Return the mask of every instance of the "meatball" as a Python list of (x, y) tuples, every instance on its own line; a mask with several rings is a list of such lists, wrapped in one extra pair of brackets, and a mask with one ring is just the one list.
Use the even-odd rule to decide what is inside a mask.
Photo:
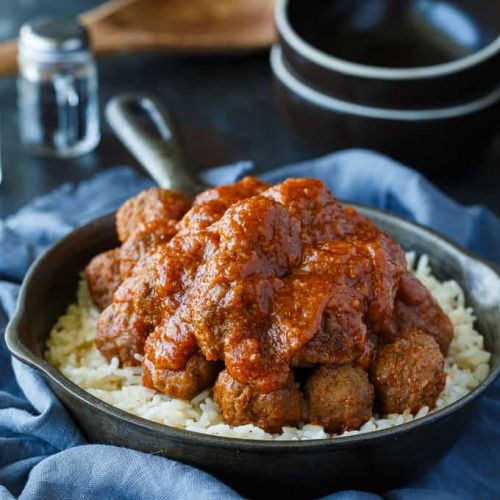
[(324, 366), (316, 368), (305, 384), (304, 392), (306, 404), (306, 413), (311, 423), (322, 425), (329, 432), (341, 433), (347, 430), (357, 429), (371, 418), (374, 398), (374, 390), (369, 380), (367, 372), (357, 366)]
[(423, 406), (433, 407), (439, 395), (444, 388), (446, 377), (444, 370), (444, 358), (434, 338), (417, 329), (404, 331), (394, 343), (379, 346), (376, 358), (371, 368), (371, 376), (375, 389), (377, 411), (382, 414), (410, 412), (414, 414)]
[(179, 234), (186, 234), (190, 232), (194, 232), (208, 228), (212, 224), (220, 220), (229, 207), (238, 202), (257, 195), (268, 188), (268, 185), (264, 182), (252, 177), (246, 177), (231, 185), (215, 187), (198, 194), (194, 199), (192, 207), (185, 215), (179, 223)]
[(114, 293), (121, 283), (120, 270), (120, 249), (117, 248), (100, 254), (93, 258), (84, 270), (84, 275), (88, 285), (91, 297), (96, 306), (101, 310), (105, 309), (111, 302)]
[(176, 225), (176, 221), (168, 219), (166, 220), (157, 220), (142, 224), (142, 222), (130, 237), (123, 243), (120, 253), (120, 272), (122, 279), (126, 279), (132, 275), (135, 265), (144, 257), (150, 254), (159, 245), (168, 242), (177, 233)]
[(323, 316), (321, 328), (308, 343), (303, 346), (296, 359), (292, 360), (295, 366), (306, 366), (316, 364), (349, 364), (362, 355), (365, 348), (365, 335), (356, 335), (341, 326), (336, 316), (333, 312), (326, 310)]
[(274, 200), (284, 205), (291, 216), (295, 217), (301, 223), (303, 240), (310, 243), (326, 241), (335, 239), (343, 233), (345, 224), (343, 216), (341, 204), (336, 200), (323, 182), (314, 179), (288, 178), (282, 183), (272, 186), (264, 192), (263, 196)]
[(144, 342), (151, 332), (156, 322), (159, 309), (158, 303), (148, 280), (138, 276), (124, 281), (116, 291), (113, 297), (113, 303), (106, 308), (100, 315), (95, 338), (96, 345), (102, 354), (108, 359), (117, 356), (123, 366), (140, 364), (137, 359), (137, 354), (142, 355), (144, 351)]
[(131, 309), (129, 304), (123, 303), (109, 305), (101, 314), (97, 327), (97, 332), (95, 338), (95, 344), (103, 356), (110, 361), (114, 356), (118, 358), (122, 366), (134, 366), (140, 364), (136, 357), (136, 354), (142, 354), (144, 342), (150, 332), (150, 329), (142, 316)]
[(214, 199), (193, 205), (191, 209), (186, 213), (179, 223), (179, 235), (187, 234), (206, 229), (212, 224), (220, 219), (228, 208), (227, 203), (222, 200)]
[(214, 388), (214, 399), (220, 407), (226, 422), (231, 425), (241, 425), (251, 423), (271, 433), (280, 432), (283, 426), (292, 425), (297, 425), (301, 419), (302, 411), (302, 394), (291, 376), (286, 386), (280, 389), (267, 393), (258, 392), (253, 386), (240, 383), (233, 379), (226, 369), (220, 373)]
[(158, 369), (145, 357), (143, 361), (143, 384), (147, 387), (160, 391), (174, 398), (189, 400), (205, 389), (211, 386), (214, 382), (220, 370), (220, 364), (216, 362), (207, 361), (199, 351), (192, 355), (189, 359), (184, 369), (178, 371), (163, 369)]
[(190, 200), (180, 192), (172, 190), (167, 190), (156, 187), (144, 191), (129, 200), (121, 206), (117, 213), (116, 222), (118, 236), (121, 242), (125, 242), (135, 231), (141, 224), (151, 222), (157, 220), (166, 220), (170, 219), (179, 220), (190, 207)]
[(228, 185), (215, 187), (202, 192), (197, 195), (193, 203), (194, 206), (213, 200), (220, 200), (224, 202), (227, 207), (242, 200), (255, 196), (264, 191), (270, 186), (263, 181), (251, 176), (247, 176), (232, 184)]
[(442, 353), (446, 356), (453, 337), (453, 327), (451, 321), (425, 286), (415, 277), (408, 273), (401, 278), (394, 307), (393, 317), (379, 333), (385, 340), (392, 341), (398, 337), (399, 332), (410, 329), (418, 329), (434, 337)]

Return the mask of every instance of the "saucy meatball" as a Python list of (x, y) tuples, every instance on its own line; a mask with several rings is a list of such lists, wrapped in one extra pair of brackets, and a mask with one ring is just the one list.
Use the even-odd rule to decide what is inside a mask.
[(297, 425), (301, 419), (302, 409), (302, 394), (291, 376), (286, 387), (267, 393), (258, 392), (252, 385), (242, 384), (233, 379), (227, 370), (223, 370), (219, 375), (214, 388), (214, 400), (220, 407), (226, 422), (231, 425), (241, 425), (251, 423), (271, 433), (280, 432), (283, 426)]
[(120, 272), (122, 279), (126, 279), (132, 275), (136, 264), (154, 250), (156, 246), (168, 242), (176, 233), (176, 221), (168, 219), (166, 220), (157, 220), (146, 223), (141, 223), (131, 236), (123, 243), (120, 253)]
[(167, 220), (169, 219), (180, 220), (190, 207), (190, 199), (178, 191), (172, 190), (167, 190), (157, 187), (144, 191), (124, 203), (117, 212), (116, 223), (118, 236), (121, 242), (125, 242), (135, 231), (141, 224), (151, 222), (157, 220)]
[(232, 184), (209, 189), (198, 194), (193, 202), (193, 206), (199, 205), (214, 200), (218, 200), (224, 202), (227, 208), (228, 207), (241, 200), (247, 199), (261, 193), (270, 187), (269, 185), (263, 181), (251, 176), (247, 176)]
[(257, 195), (268, 188), (268, 185), (264, 182), (252, 177), (246, 177), (233, 184), (225, 186), (221, 186), (207, 190), (197, 195), (194, 200), (191, 208), (182, 219), (179, 225), (179, 234), (185, 234), (192, 232), (196, 232), (207, 228), (221, 218), (229, 207), (238, 202)]
[(453, 337), (453, 324), (426, 287), (414, 276), (408, 273), (401, 278), (397, 294), (392, 318), (379, 333), (386, 340), (393, 341), (399, 333), (408, 329), (416, 328), (434, 337), (442, 353), (446, 356)]
[(329, 432), (341, 433), (347, 430), (357, 429), (371, 418), (374, 398), (374, 390), (369, 380), (367, 372), (357, 366), (324, 366), (316, 368), (305, 384), (304, 391), (308, 419), (311, 423), (321, 425)]
[(216, 362), (207, 361), (200, 352), (196, 352), (188, 361), (184, 369), (178, 371), (163, 369), (156, 369), (154, 365), (148, 361), (147, 357), (144, 358), (143, 367), (143, 384), (147, 387), (160, 391), (174, 398), (189, 400), (205, 389), (211, 386), (214, 382), (220, 370), (220, 364)]
[(142, 352), (145, 339), (149, 333), (149, 328), (142, 317), (130, 309), (129, 304), (110, 304), (101, 314), (98, 324), (95, 342), (102, 355), (109, 360), (116, 356), (123, 366), (135, 366), (140, 364), (135, 355)]
[(84, 275), (87, 282), (91, 297), (95, 305), (101, 310), (105, 309), (111, 302), (114, 293), (121, 283), (120, 270), (120, 249), (118, 248), (100, 254), (93, 258), (84, 270)]
[(133, 366), (139, 364), (136, 354), (142, 355), (144, 351), (144, 343), (151, 332), (158, 313), (158, 306), (148, 280), (138, 277), (125, 280), (119, 287), (113, 297), (113, 302), (102, 312), (98, 322), (95, 342), (102, 355), (108, 359), (116, 356), (124, 366)]
[(304, 345), (299, 354), (296, 362), (297, 366), (305, 366), (315, 364), (347, 364), (352, 362), (363, 353), (364, 339), (365, 335), (354, 335), (349, 331), (341, 326), (337, 318), (333, 312), (327, 310), (324, 314), (321, 328), (308, 343)]
[(436, 400), (444, 388), (446, 377), (444, 370), (444, 358), (434, 338), (417, 329), (413, 329), (402, 333), (400, 337), (393, 343), (379, 346), (376, 358), (371, 368), (371, 376), (375, 389), (377, 411), (382, 414), (410, 412), (414, 414), (423, 406), (434, 407)]

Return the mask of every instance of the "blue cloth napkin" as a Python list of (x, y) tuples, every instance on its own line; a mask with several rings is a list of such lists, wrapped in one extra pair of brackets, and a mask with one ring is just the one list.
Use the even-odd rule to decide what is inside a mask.
[[(128, 498), (132, 499), (239, 498), (238, 494), (208, 474), (167, 459), (111, 446), (88, 444), (68, 414), (35, 371), (11, 358), (2, 337), (0, 341), (0, 498), (19, 496), (24, 499), (57, 498)], [(500, 262), (500, 220), (483, 207), (463, 207), (450, 200), (417, 173), (375, 153), (359, 150), (350, 150), (268, 172), (261, 177), (273, 183), (289, 176), (321, 178), (338, 197), (383, 208), (432, 227), (477, 253), (493, 261)], [(66, 185), (32, 203), (0, 223), (0, 332), (4, 331), (7, 320), (13, 313), (19, 284), (31, 262), (46, 246), (81, 224), (117, 208), (123, 201), (152, 184), (128, 168), (112, 168), (77, 186)], [(500, 380), (482, 398), (474, 417), (452, 451), (425, 476), (402, 489), (388, 493), (385, 497), (393, 499), (462, 498), (500, 498)], [(228, 183), (252, 172), (252, 163), (244, 162), (206, 172), (206, 180), (213, 183)], [(381, 497), (368, 493), (350, 491), (332, 493), (331, 499), (375, 499)]]

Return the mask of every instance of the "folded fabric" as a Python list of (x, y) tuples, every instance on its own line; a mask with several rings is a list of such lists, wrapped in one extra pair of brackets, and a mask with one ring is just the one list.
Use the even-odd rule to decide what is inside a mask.
[[(0, 341), (0, 498), (19, 496), (26, 499), (53, 498), (200, 498), (239, 498), (238, 494), (208, 474), (167, 459), (113, 446), (88, 444), (66, 411), (35, 371), (10, 357), (2, 337)], [(339, 198), (386, 209), (431, 227), (487, 259), (500, 263), (500, 220), (487, 209), (480, 207), (463, 207), (446, 197), (419, 174), (375, 153), (359, 150), (350, 150), (268, 172), (260, 177), (273, 183), (288, 177), (315, 177), (324, 181)], [(65, 185), (50, 194), (37, 199), (17, 213), (0, 222), (0, 332), (4, 331), (8, 319), (13, 313), (19, 284), (33, 259), (50, 244), (71, 230), (98, 216), (116, 209), (124, 201), (153, 183), (124, 166), (108, 170), (77, 186)], [(453, 450), (426, 475), (401, 490), (390, 492), (385, 496), (392, 499), (459, 498), (500, 498), (500, 425), (500, 380), (481, 399), (476, 413)], [(252, 172), (252, 163), (244, 162), (231, 166), (214, 169), (205, 173), (205, 181), (216, 184), (228, 183)], [(370, 499), (381, 498), (373, 494), (350, 491), (332, 493), (331, 499)]]

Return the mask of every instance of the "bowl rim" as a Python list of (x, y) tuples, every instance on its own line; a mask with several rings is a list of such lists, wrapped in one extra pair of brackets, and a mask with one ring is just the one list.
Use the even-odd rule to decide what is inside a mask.
[[(297, 452), (318, 451), (325, 451), (333, 447), (341, 449), (355, 447), (367, 442), (395, 438), (412, 431), (418, 427), (425, 426), (444, 419), (459, 411), (477, 399), (494, 381), (500, 373), (500, 361), (496, 366), (492, 366), (486, 379), (470, 392), (451, 404), (410, 422), (379, 430), (349, 436), (301, 441), (289, 441), (257, 440), (219, 436), (190, 431), (150, 421), (117, 408), (97, 398), (78, 386), (45, 360), (28, 349), (19, 339), (19, 328), (25, 314), (25, 304), (28, 291), (33, 282), (32, 278), (48, 256), (72, 239), (76, 233), (85, 233), (94, 225), (101, 228), (103, 224), (110, 224), (114, 219), (115, 213), (110, 213), (81, 226), (53, 244), (40, 255), (30, 267), (22, 284), (15, 311), (7, 326), (5, 335), (7, 346), (14, 357), (33, 368), (45, 378), (55, 383), (58, 387), (80, 403), (86, 405), (104, 413), (109, 417), (114, 418), (149, 432), (159, 433), (171, 440), (197, 446), (221, 447), (227, 449), (249, 449), (265, 453), (293, 450)], [(500, 281), (500, 268), (478, 257), (431, 229), (383, 210), (352, 203), (346, 203), (368, 216), (373, 215), (394, 221), (412, 231), (439, 240), (447, 249), (463, 258), (474, 261), (494, 272)]]
[(500, 51), (500, 35), (485, 47), (473, 53), (459, 59), (445, 63), (421, 67), (391, 68), (352, 62), (323, 52), (304, 40), (294, 29), (288, 18), (288, 6), (291, 0), (277, 0), (275, 7), (275, 22), (278, 31), (290, 46), (303, 57), (328, 70), (345, 74), (364, 78), (394, 80), (405, 80), (435, 78), (455, 74), (483, 63)]
[(492, 106), (500, 101), (500, 85), (489, 93), (474, 100), (459, 105), (431, 109), (394, 109), (368, 106), (337, 98), (320, 91), (304, 83), (286, 63), (282, 47), (276, 43), (270, 50), (270, 62), (273, 73), (287, 88), (304, 99), (322, 108), (339, 113), (375, 119), (390, 120), (409, 122), (453, 119), (479, 112)]

